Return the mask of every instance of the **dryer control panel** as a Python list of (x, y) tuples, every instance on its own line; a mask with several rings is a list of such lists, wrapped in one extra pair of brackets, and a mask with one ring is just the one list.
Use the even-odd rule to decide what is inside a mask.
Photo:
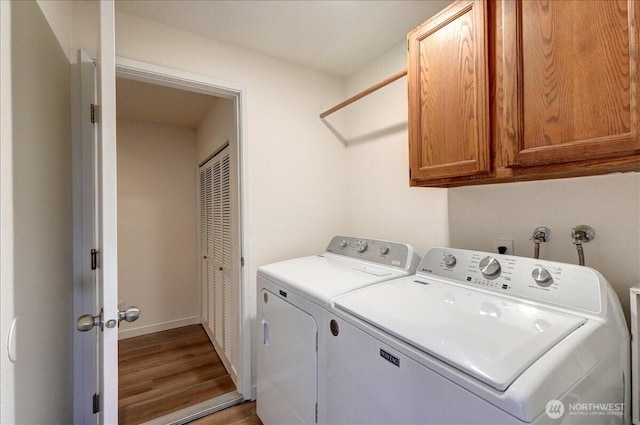
[(607, 282), (600, 273), (588, 267), (523, 257), (449, 248), (433, 248), (426, 253), (418, 267), (417, 274), (425, 276), (437, 276), (452, 280), (456, 283), (476, 288), (480, 288), (556, 306), (599, 314), (603, 312), (603, 301), (606, 297)]
[(326, 248), (326, 252), (329, 253), (362, 260), (382, 265), (394, 267), (414, 273), (420, 258), (411, 245), (401, 243), (371, 239), (367, 239), (344, 236), (335, 236)]

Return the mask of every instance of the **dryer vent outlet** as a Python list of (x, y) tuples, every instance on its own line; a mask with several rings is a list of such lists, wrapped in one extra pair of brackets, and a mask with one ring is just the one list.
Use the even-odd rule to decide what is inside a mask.
[(514, 255), (514, 247), (513, 240), (498, 239), (494, 239), (494, 252), (496, 253), (508, 255)]

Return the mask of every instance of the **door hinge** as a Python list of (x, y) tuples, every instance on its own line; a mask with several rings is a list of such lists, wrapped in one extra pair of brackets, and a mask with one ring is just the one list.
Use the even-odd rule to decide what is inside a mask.
[(318, 404), (316, 401), (315, 406), (315, 423), (319, 422), (318, 421)]
[(97, 393), (93, 395), (93, 413), (95, 414), (99, 412), (100, 410), (100, 397)]
[(241, 267), (244, 267), (244, 257), (241, 257), (240, 259), (240, 263)]
[(318, 351), (318, 344), (319, 346), (318, 337), (318, 333), (316, 333), (316, 354)]
[(90, 107), (90, 119), (92, 124), (95, 124), (97, 120), (96, 117), (97, 109), (97, 105), (93, 104), (91, 104)]
[(97, 255), (98, 257), (98, 251), (95, 249), (91, 249), (91, 270), (96, 270), (98, 266), (98, 260)]

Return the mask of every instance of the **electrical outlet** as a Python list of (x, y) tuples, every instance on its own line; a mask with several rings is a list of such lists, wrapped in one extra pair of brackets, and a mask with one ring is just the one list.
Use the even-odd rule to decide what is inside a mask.
[[(514, 247), (513, 240), (495, 239), (494, 242), (494, 252), (509, 255), (514, 255)], [(502, 252), (501, 251), (503, 247), (506, 248), (506, 251)]]
[(124, 311), (125, 309), (125, 302), (124, 300), (120, 300), (118, 303), (118, 310), (120, 311)]

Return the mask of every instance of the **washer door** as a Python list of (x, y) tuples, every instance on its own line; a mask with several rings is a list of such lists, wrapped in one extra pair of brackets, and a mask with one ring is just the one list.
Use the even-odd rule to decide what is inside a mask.
[(264, 424), (316, 424), (317, 380), (317, 326), (313, 317), (276, 294), (266, 290), (261, 290), (259, 302), (261, 307), (260, 322), (260, 338), (258, 346), (257, 395), (257, 413)]

